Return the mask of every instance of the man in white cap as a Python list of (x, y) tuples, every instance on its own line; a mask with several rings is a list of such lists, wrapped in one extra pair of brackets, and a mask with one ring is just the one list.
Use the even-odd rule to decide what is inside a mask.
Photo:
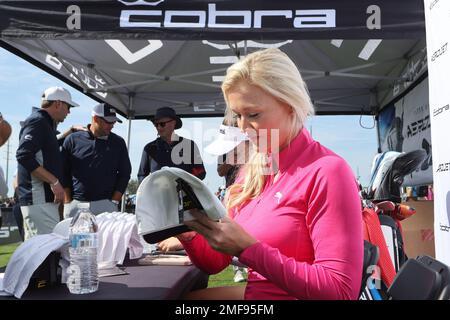
[(116, 115), (115, 108), (105, 103), (100, 103), (93, 108), (91, 122), (88, 126), (88, 130), (75, 132), (66, 137), (63, 145), (62, 152), (64, 163), (64, 176), (65, 194), (64, 217), (68, 218), (76, 214), (79, 203), (88, 202), (92, 213), (96, 215), (105, 212), (118, 212), (118, 205), (127, 186), (131, 173), (131, 165), (126, 145), (124, 139), (111, 132), (116, 122), (122, 122)]
[(70, 112), (70, 108), (80, 106), (73, 101), (70, 93), (67, 89), (60, 87), (50, 87), (43, 92), (41, 99), (41, 108), (29, 116), (24, 122), (19, 134), (19, 144), (16, 154), (16, 158), (18, 162), (18, 182), (19, 200), (24, 220), (24, 231), (26, 240), (37, 234), (51, 233), (54, 226), (60, 221), (59, 205), (64, 199), (64, 190), (61, 183), (63, 176), (63, 166), (56, 134), (57, 124), (63, 122)]

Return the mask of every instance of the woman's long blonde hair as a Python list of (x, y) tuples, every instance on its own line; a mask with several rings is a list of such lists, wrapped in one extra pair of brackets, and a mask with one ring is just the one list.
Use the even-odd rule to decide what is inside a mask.
[[(290, 133), (287, 141), (293, 140), (294, 136), (303, 125), (308, 117), (314, 114), (314, 109), (305, 83), (298, 69), (292, 60), (284, 53), (280, 49), (272, 48), (258, 51), (248, 55), (228, 68), (225, 78), (222, 84), (222, 90), (227, 106), (226, 114), (230, 115), (231, 112), (227, 95), (240, 81), (245, 81), (250, 84), (257, 86), (280, 101), (285, 103), (290, 106), (294, 112), (290, 126)], [(236, 183), (229, 188), (226, 205), (228, 209), (239, 206), (245, 202), (256, 197), (261, 194), (266, 180), (267, 154), (253, 152), (250, 157), (249, 162), (243, 166), (243, 171), (245, 175), (243, 183)]]

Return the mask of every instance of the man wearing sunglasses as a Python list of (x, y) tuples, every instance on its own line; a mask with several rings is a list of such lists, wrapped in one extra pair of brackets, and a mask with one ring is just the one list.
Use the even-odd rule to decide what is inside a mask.
[[(141, 161), (138, 173), (138, 179), (139, 183), (150, 174), (160, 169), (165, 166), (180, 168), (203, 180), (206, 174), (202, 159), (198, 148), (194, 141), (176, 135), (174, 131), (182, 127), (182, 121), (176, 114), (175, 110), (169, 107), (163, 107), (158, 109), (152, 121), (158, 133), (158, 138), (145, 146), (143, 150)], [(158, 243), (159, 249), (165, 251), (179, 250), (183, 248), (179, 240), (175, 237), (171, 237)]]
[(62, 185), (63, 171), (63, 165), (60, 153), (60, 147), (56, 135), (56, 128), (59, 123), (63, 122), (70, 112), (70, 108), (80, 106), (73, 102), (69, 91), (61, 87), (50, 87), (44, 91), (41, 97), (41, 108), (32, 113), (23, 123), (19, 135), (19, 144), (16, 154), (16, 158), (18, 162), (18, 185), (19, 201), (23, 215), (25, 239), (26, 240), (37, 234), (51, 233), (54, 226), (60, 221), (59, 205), (64, 199), (64, 190)]
[(158, 138), (145, 146), (143, 150), (138, 176), (139, 183), (148, 175), (165, 166), (172, 167), (178, 167), (192, 174), (200, 179), (204, 179), (206, 173), (200, 153), (198, 148), (194, 141), (176, 135), (174, 131), (182, 127), (182, 120), (176, 115), (175, 110), (169, 107), (163, 107), (158, 109), (152, 121), (158, 133)]
[(62, 152), (64, 163), (65, 198), (64, 213), (65, 218), (72, 217), (77, 212), (79, 203), (89, 203), (91, 212), (96, 215), (105, 212), (114, 212), (119, 210), (118, 205), (127, 186), (131, 173), (131, 165), (126, 145), (124, 139), (111, 132), (116, 122), (122, 122), (116, 115), (115, 108), (105, 103), (100, 103), (93, 108), (91, 122), (88, 126), (88, 130), (75, 132), (66, 137), (63, 145)]

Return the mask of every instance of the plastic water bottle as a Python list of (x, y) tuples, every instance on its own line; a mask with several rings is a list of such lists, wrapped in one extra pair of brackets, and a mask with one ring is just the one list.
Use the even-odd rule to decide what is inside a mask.
[(70, 225), (69, 234), (69, 239), (70, 245), (69, 249), (70, 259), (70, 265), (67, 271), (68, 275), (67, 282), (67, 286), (70, 292), (74, 294), (84, 294), (94, 292), (98, 290), (98, 282), (97, 248), (98, 244), (97, 233), (98, 227), (94, 216), (90, 211), (88, 207), (80, 207), (77, 213), (73, 218)]

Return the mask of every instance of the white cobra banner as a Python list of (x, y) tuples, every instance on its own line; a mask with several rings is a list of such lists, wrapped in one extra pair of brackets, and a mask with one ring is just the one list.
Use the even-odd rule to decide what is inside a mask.
[(450, 39), (450, 0), (424, 0), (427, 46), (429, 81), (429, 101), (430, 108), (433, 167), (434, 191), (434, 213), (436, 258), (450, 266), (450, 167), (450, 85), (450, 52), (448, 46)]

